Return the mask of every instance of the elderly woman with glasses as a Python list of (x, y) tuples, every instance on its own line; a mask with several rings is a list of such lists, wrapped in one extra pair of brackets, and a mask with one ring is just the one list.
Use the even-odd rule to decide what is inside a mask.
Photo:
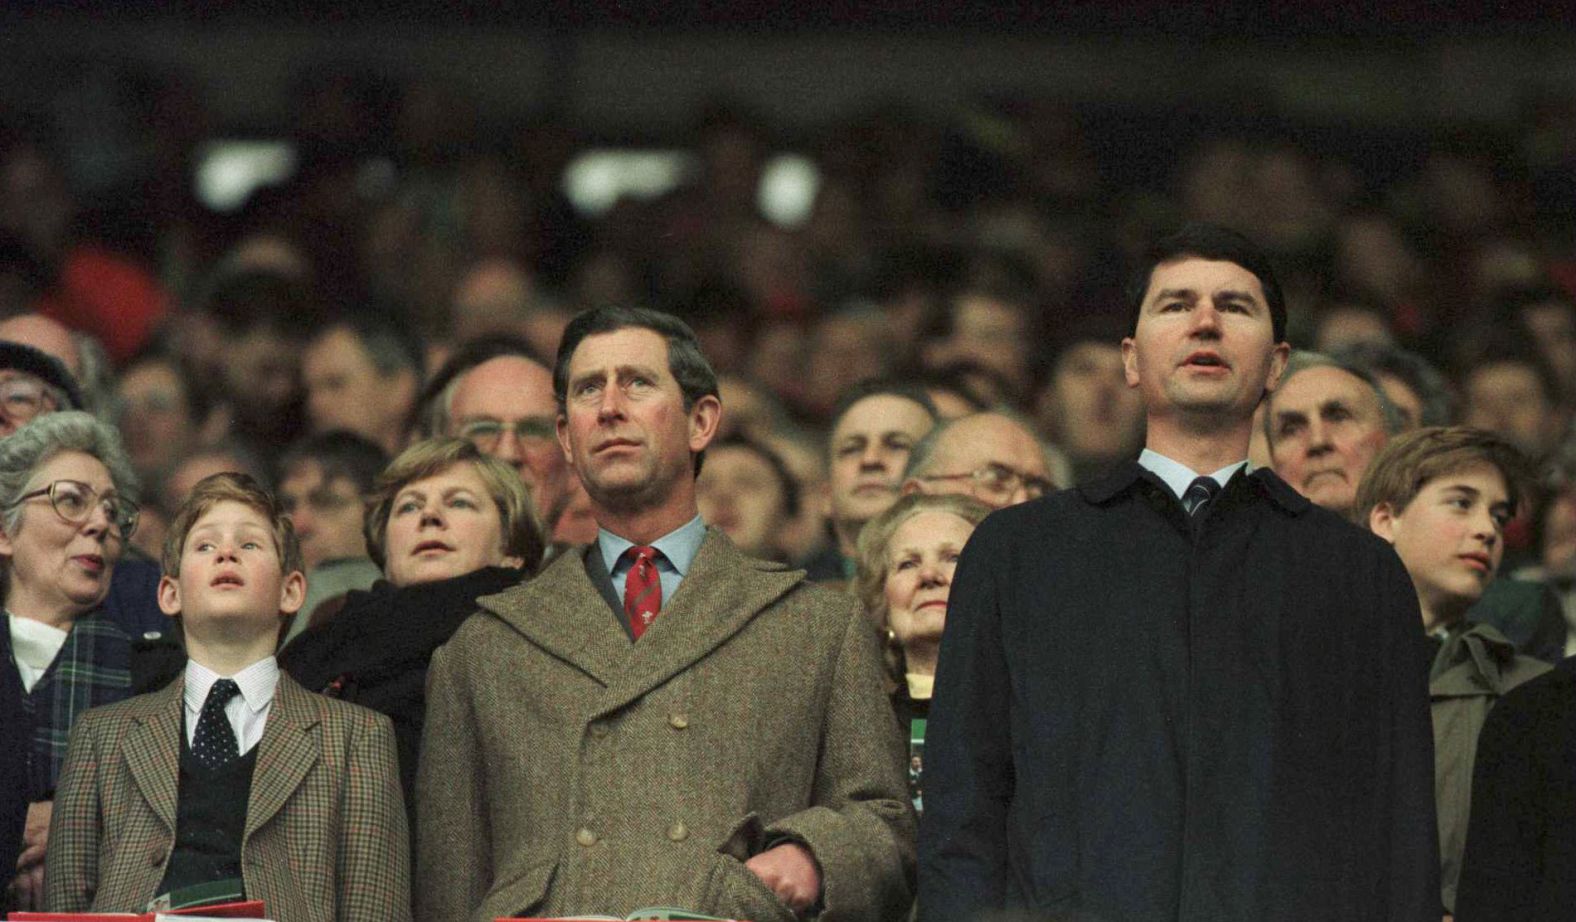
[(470, 440), (438, 437), (414, 443), (397, 456), (379, 476), (368, 504), (364, 527), (368, 552), (385, 576), (369, 590), (348, 592), (336, 614), (315, 623), (279, 653), (280, 666), (303, 686), (382, 712), (393, 720), (407, 806), (411, 806), (418, 749), (425, 712), (425, 681), (431, 655), (477, 607), (476, 598), (501, 592), (536, 572), (546, 543), (530, 497), (518, 474), (504, 462), (486, 455)]
[(29, 804), (24, 842), (14, 889), (16, 904), (25, 909), (41, 900), (43, 858), (52, 794), (62, 764), (71, 725), (87, 708), (127, 698), (130, 688), (130, 638), (100, 613), (116, 566), (137, 523), (136, 481), (129, 461), (114, 430), (85, 412), (72, 411), (42, 415), (0, 441), (0, 567), (8, 626), (0, 635), (0, 680), (19, 692), (23, 717), (29, 727), (26, 777)]

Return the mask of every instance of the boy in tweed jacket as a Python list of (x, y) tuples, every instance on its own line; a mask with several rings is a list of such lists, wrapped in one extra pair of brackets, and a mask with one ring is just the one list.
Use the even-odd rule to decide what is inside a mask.
[(391, 726), (386, 718), (365, 709), (308, 693), (279, 671), (272, 654), (281, 619), (298, 611), (306, 591), (297, 538), (274, 498), (244, 474), (217, 474), (201, 482), (174, 518), (165, 546), (159, 604), (166, 613), (181, 618), (190, 658), (182, 677), (166, 689), (88, 712), (75, 726), (57, 793), (46, 870), (47, 910), (139, 912), (159, 895), (214, 880), (239, 879), (247, 898), (264, 900), (268, 916), (281, 922), (402, 922), (410, 919), (408, 837)]

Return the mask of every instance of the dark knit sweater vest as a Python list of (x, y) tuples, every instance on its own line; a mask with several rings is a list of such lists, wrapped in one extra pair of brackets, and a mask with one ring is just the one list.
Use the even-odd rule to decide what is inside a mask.
[(176, 839), (159, 893), (163, 894), (205, 882), (242, 877), (241, 848), (258, 746), (224, 767), (210, 769), (200, 764), (193, 755), (188, 744), (183, 743), (180, 762)]

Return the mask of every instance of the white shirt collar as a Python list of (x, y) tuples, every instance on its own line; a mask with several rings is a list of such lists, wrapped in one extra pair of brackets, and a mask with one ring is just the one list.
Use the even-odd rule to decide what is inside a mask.
[(1208, 475), (1203, 475), (1194, 471), (1185, 465), (1145, 447), (1138, 459), (1139, 464), (1160, 478), (1172, 491), (1179, 501), (1193, 480), (1200, 476), (1209, 476), (1219, 486), (1225, 486), (1233, 475), (1247, 464), (1246, 459), (1228, 465)]
[[(256, 662), (230, 677), (238, 684), (241, 696), (250, 710), (255, 714), (264, 711), (272, 702), (279, 678), (278, 662), (273, 655)], [(200, 712), (214, 683), (223, 676), (189, 658), (186, 666), (185, 677), (184, 702), (189, 709)]]

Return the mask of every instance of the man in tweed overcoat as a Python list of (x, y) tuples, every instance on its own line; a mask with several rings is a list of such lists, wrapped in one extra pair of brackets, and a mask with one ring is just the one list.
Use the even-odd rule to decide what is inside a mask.
[[(560, 440), (593, 502), (602, 534), (585, 552), (563, 555), (531, 582), (488, 599), (433, 660), (417, 791), (417, 916), (433, 922), (628, 912), (645, 905), (671, 905), (754, 922), (785, 922), (812, 910), (828, 921), (903, 919), (911, 900), (914, 828), (902, 770), (902, 748), (881, 687), (878, 644), (850, 600), (804, 581), (803, 573), (744, 556), (721, 533), (702, 526), (694, 502), (694, 475), (721, 413), (714, 377), (687, 327), (665, 314), (613, 307), (579, 315), (565, 332), (555, 372)], [(640, 600), (660, 582), (661, 607), (648, 623)]]
[[(168, 688), (87, 712), (75, 725), (56, 797), (45, 874), (48, 911), (137, 912), (162, 893), (210, 880), (240, 877), (247, 898), (263, 900), (268, 917), (279, 922), (409, 922), (409, 840), (389, 719), (366, 709), (309, 693), (279, 671), (272, 655), (281, 617), (295, 613), (304, 596), (299, 547), (287, 519), (271, 497), (245, 475), (219, 474), (202, 481), (172, 522), (158, 597), (163, 610), (182, 619), (190, 659), (182, 676)], [(230, 750), (208, 760), (210, 748)], [(229, 731), (228, 747), (214, 735)]]

